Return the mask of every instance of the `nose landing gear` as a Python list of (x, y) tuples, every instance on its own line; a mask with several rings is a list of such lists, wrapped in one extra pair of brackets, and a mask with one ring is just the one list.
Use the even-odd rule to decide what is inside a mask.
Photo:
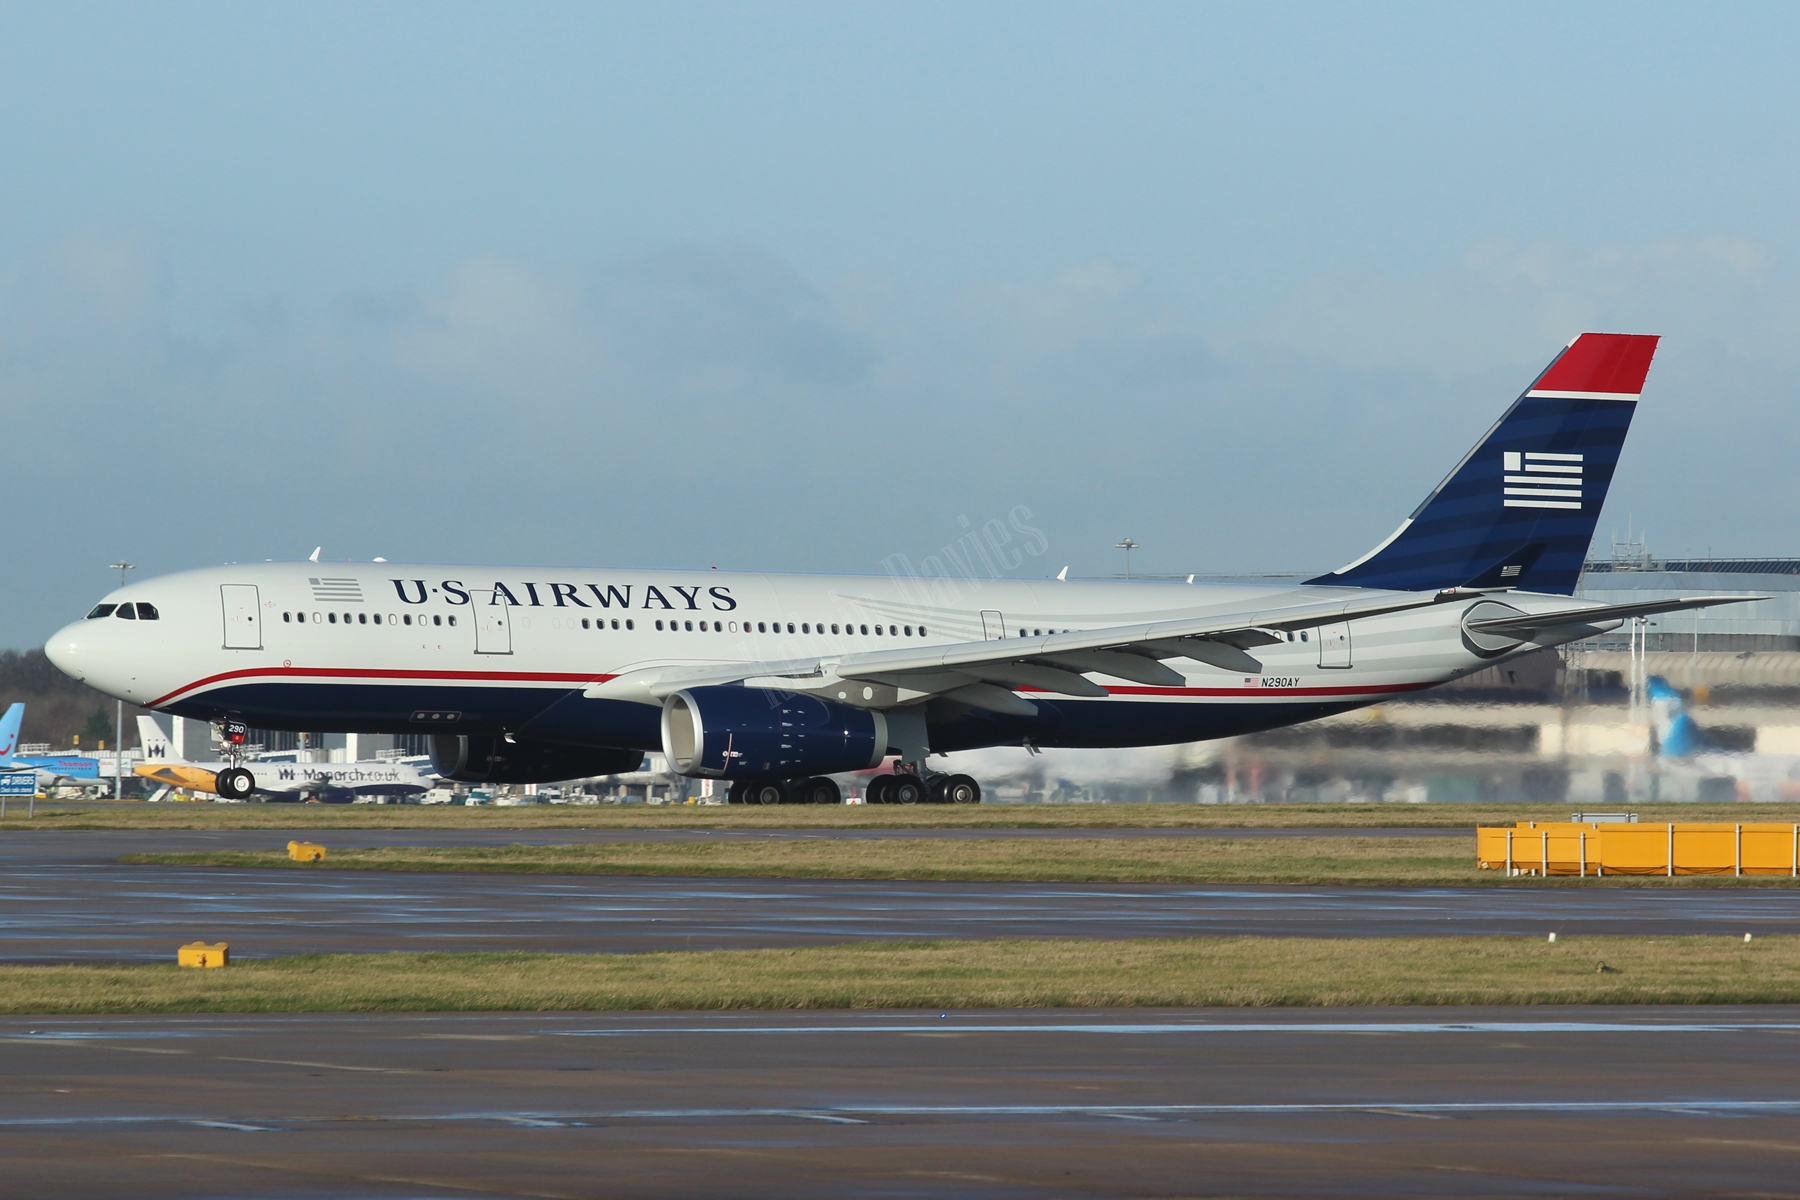
[(240, 766), (230, 766), (216, 775), (214, 785), (218, 795), (225, 799), (240, 800), (248, 798), (254, 790), (255, 784), (254, 777), (249, 770)]

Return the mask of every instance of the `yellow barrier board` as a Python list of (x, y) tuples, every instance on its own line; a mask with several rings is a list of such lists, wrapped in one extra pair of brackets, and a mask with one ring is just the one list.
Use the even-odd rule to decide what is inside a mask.
[(1512, 827), (1477, 828), (1478, 867), (1532, 875), (1779, 875), (1800, 878), (1800, 825), (1767, 823), (1580, 823), (1524, 821)]
[(210, 944), (202, 942), (197, 942), (178, 947), (178, 965), (182, 967), (209, 968), (222, 968), (228, 964), (229, 948), (227, 943)]
[(321, 845), (308, 842), (290, 841), (287, 848), (291, 859), (298, 861), (322, 861), (326, 855), (326, 848)]

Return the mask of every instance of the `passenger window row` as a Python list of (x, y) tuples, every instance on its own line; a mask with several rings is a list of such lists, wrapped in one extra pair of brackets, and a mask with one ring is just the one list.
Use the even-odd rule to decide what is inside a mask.
[[(792, 622), (746, 622), (742, 623), (742, 632), (765, 634), (795, 633), (824, 635), (827, 628), (825, 623), (802, 622), (797, 626)], [(903, 626), (878, 624), (873, 627), (873, 636), (927, 636), (926, 626)], [(692, 620), (678, 621), (657, 619), (654, 628), (659, 631), (694, 631), (696, 623)], [(870, 625), (834, 624), (829, 625), (830, 633), (852, 635), (871, 635)], [(727, 632), (727, 622), (703, 620), (698, 622), (699, 631)], [(729, 632), (740, 632), (739, 622), (729, 622)], [(631, 621), (626, 621), (626, 627), (631, 628)], [(619, 628), (616, 619), (612, 628)], [(584, 618), (583, 628), (588, 624)]]
[[(1053, 629), (1039, 629), (1035, 628), (1028, 630), (1020, 627), (1018, 637), (1053, 635), (1060, 631)], [(1059, 632), (1069, 632), (1069, 630), (1065, 629)]]
[[(825, 634), (826, 623), (801, 622), (798, 627), (792, 622), (743, 622), (741, 632)], [(314, 612), (309, 616), (312, 624), (383, 625), (383, 614)], [(926, 626), (875, 624), (872, 630), (873, 636), (927, 636)], [(386, 625), (425, 626), (426, 614), (390, 614), (385, 615)], [(871, 635), (871, 626), (833, 623), (828, 627), (832, 635)], [(654, 628), (659, 631), (695, 631), (696, 622), (657, 619)], [(727, 632), (727, 622), (703, 619), (698, 622), (698, 631)], [(609, 627), (606, 618), (582, 618), (581, 627), (604, 631)], [(283, 623), (308, 623), (308, 613), (283, 611)], [(431, 615), (430, 621), (433, 626), (457, 625), (456, 615)], [(156, 609), (139, 602), (137, 616), (143, 619), (157, 619)], [(108, 615), (113, 606), (100, 604), (89, 617)], [(634, 620), (626, 618), (622, 627), (629, 632), (635, 629)], [(612, 630), (621, 629), (621, 621), (615, 618), (609, 623)], [(739, 632), (739, 622), (729, 622), (729, 632)]]
[[(384, 620), (383, 614), (353, 613), (322, 613), (314, 611), (311, 615), (311, 624), (340, 624), (382, 625)], [(427, 623), (427, 614), (408, 614), (399, 615), (390, 613), (385, 615), (385, 623), (390, 626), (403, 625), (424, 627)], [(429, 616), (430, 624), (434, 626), (457, 626), (456, 615), (445, 616), (440, 614)], [(308, 615), (303, 612), (284, 612), (282, 616), (284, 623), (307, 623)]]
[(119, 605), (107, 604), (99, 604), (87, 615), (87, 619), (96, 619), (106, 617), (110, 615), (120, 619), (135, 620), (159, 620), (159, 612), (152, 604), (145, 602), (128, 602)]

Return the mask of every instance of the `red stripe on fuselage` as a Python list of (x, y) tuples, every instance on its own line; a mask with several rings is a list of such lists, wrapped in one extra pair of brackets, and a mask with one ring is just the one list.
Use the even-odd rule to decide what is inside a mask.
[[(1106, 689), (1110, 696), (1128, 696), (1225, 697), (1240, 698), (1254, 696), (1276, 698), (1288, 696), (1325, 697), (1390, 694), (1421, 690), (1434, 686), (1438, 681), (1414, 683), (1354, 686), (1277, 688), (1269, 687), (1208, 688), (1147, 686), (1113, 686)], [(1021, 688), (1015, 690), (1051, 694), (1044, 688)]]
[(440, 680), (480, 682), (542, 682), (581, 685), (604, 682), (614, 677), (610, 674), (453, 671), (283, 667), (260, 667), (222, 673), (185, 685), (149, 702), (147, 707), (157, 707), (185, 694), (221, 681), (258, 676), (296, 678), (372, 679), (402, 681)]
[[(584, 686), (607, 681), (615, 676), (608, 673), (495, 672), (283, 667), (262, 667), (221, 673), (186, 685), (149, 702), (148, 707), (155, 708), (198, 689), (227, 680), (263, 676), (293, 679), (360, 679), (398, 681), (521, 682), (561, 683)], [(1276, 688), (1253, 687), (1214, 688), (1143, 686), (1116, 686), (1106, 689), (1111, 696), (1216, 697), (1225, 698), (1338, 697), (1393, 694), (1421, 690), (1435, 685), (1435, 681), (1415, 683), (1351, 686)], [(1047, 693), (1037, 688), (1019, 688), (1021, 692)]]

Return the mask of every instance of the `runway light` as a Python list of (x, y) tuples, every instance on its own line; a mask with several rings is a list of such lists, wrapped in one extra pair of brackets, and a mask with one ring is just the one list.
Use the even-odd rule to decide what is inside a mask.
[(1743, 939), (1746, 944), (1750, 943), (1752, 940), (1752, 933), (1746, 932)]
[(1551, 932), (1548, 936), (1548, 943), (1554, 944), (1557, 940), (1557, 936), (1555, 932)]

